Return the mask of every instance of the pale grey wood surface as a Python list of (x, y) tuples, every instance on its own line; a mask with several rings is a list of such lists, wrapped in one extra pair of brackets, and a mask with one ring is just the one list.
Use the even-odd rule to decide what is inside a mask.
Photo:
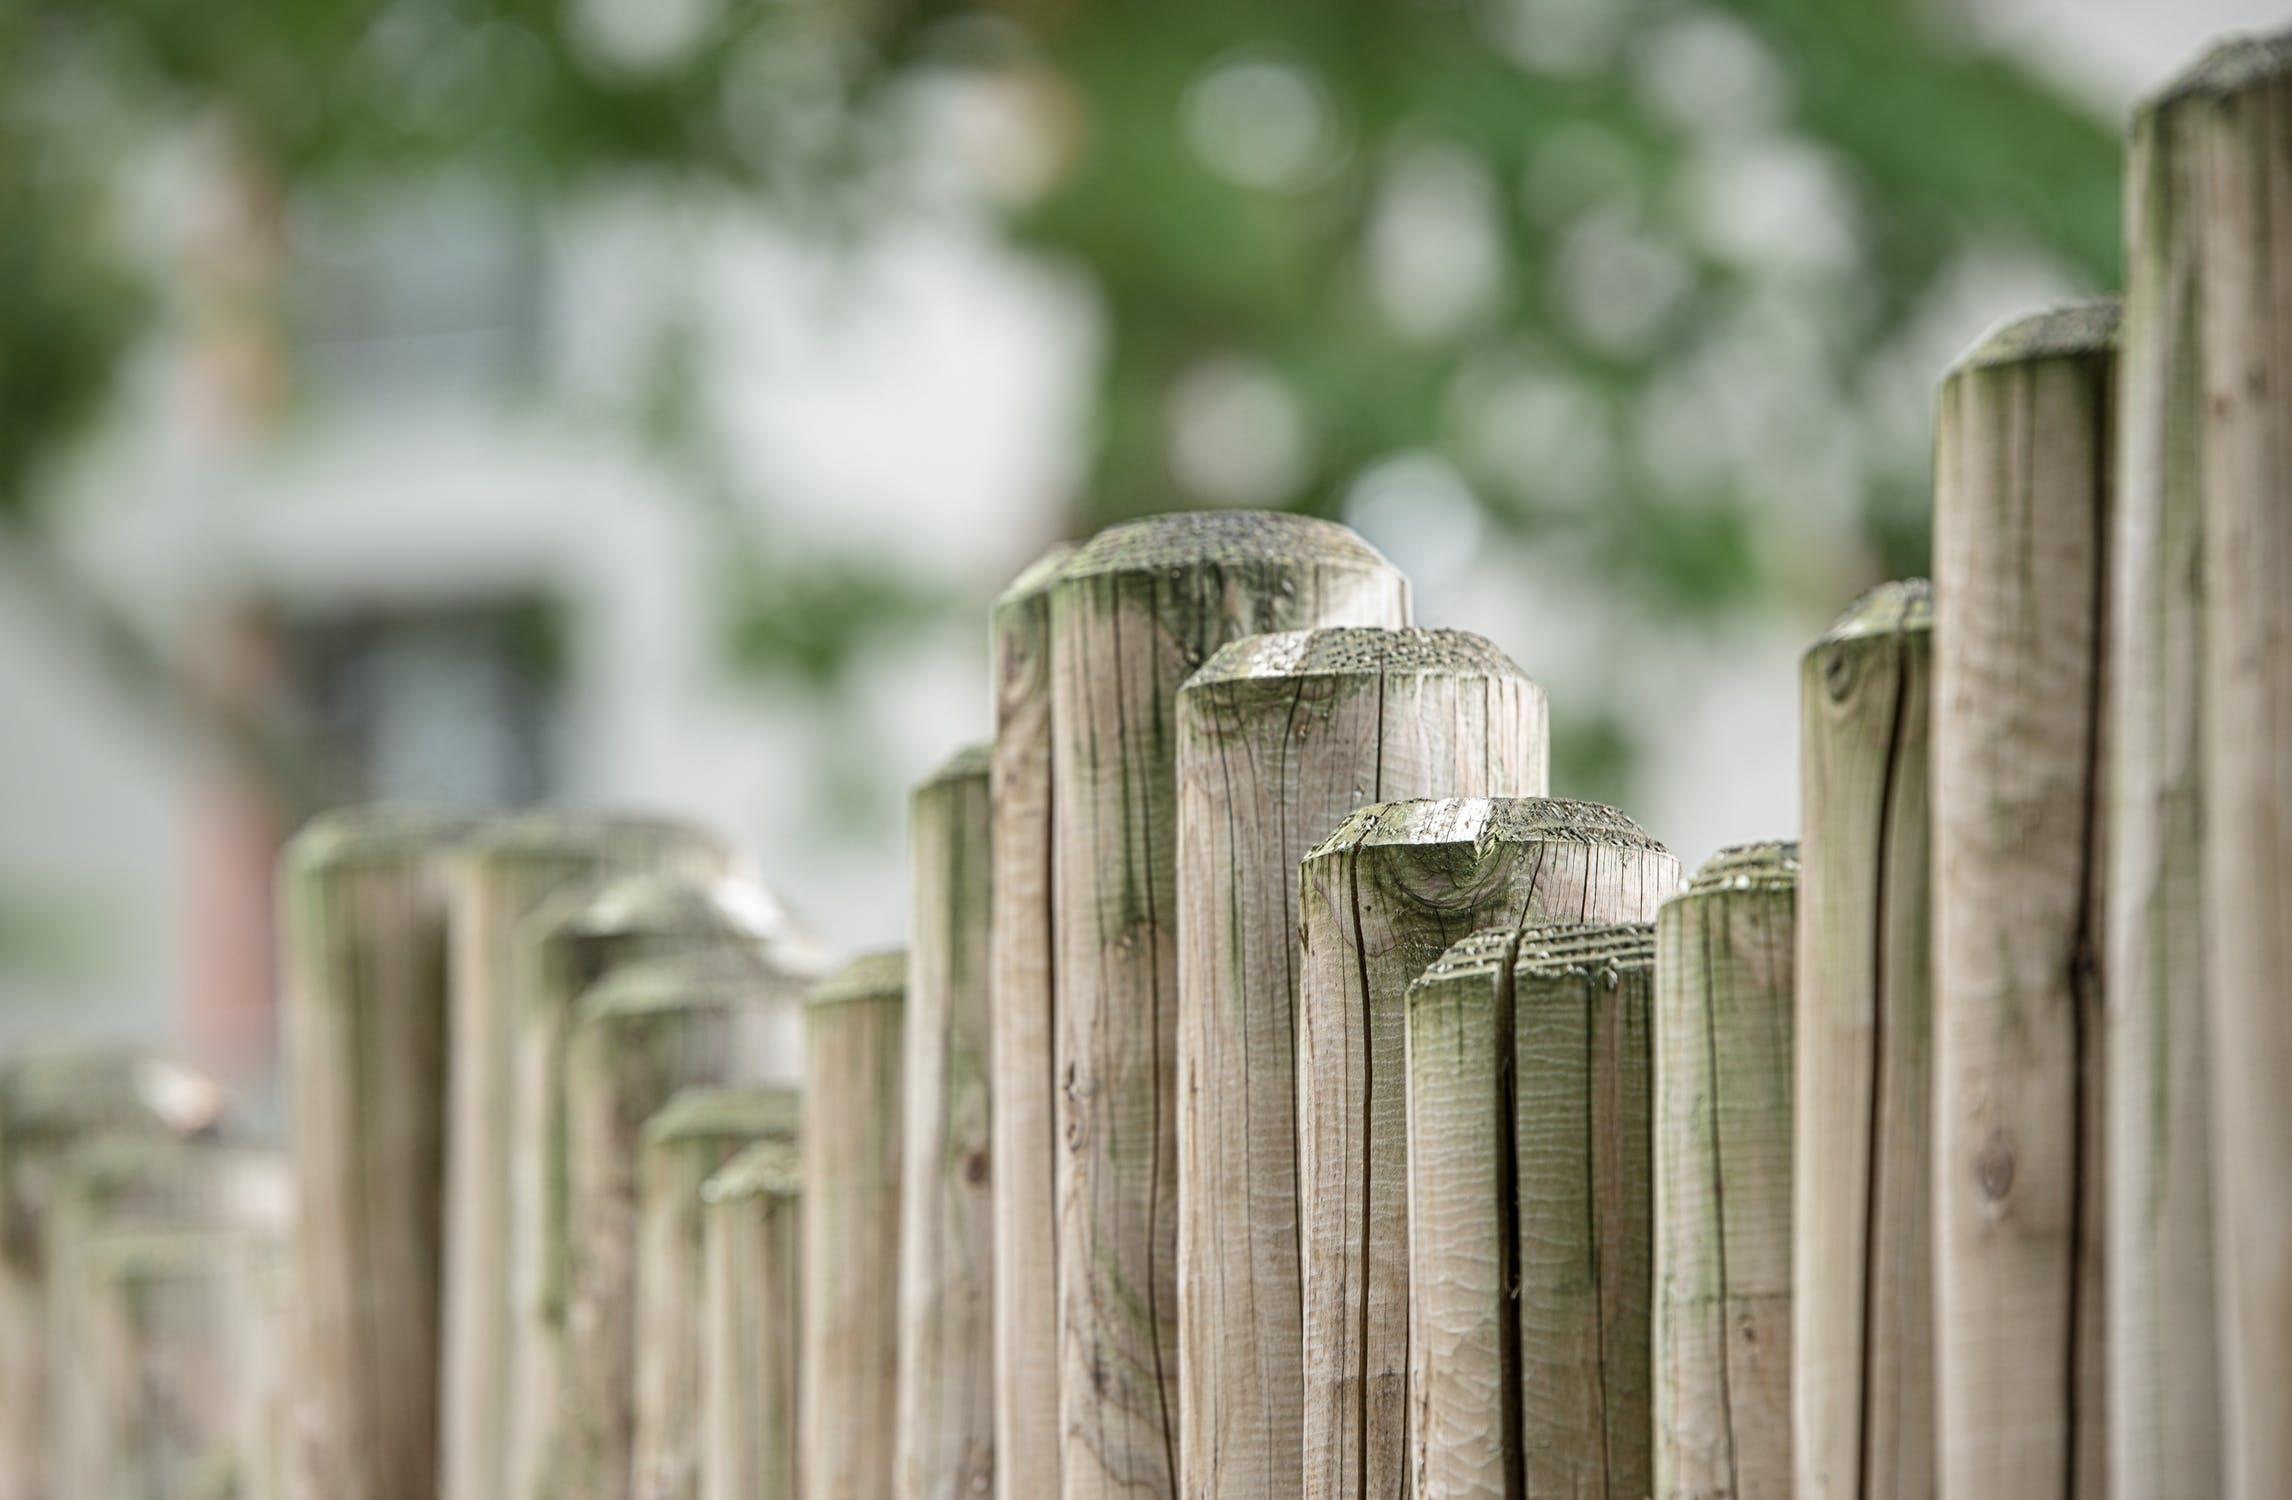
[(1060, 569), (1050, 600), (1056, 899), (1054, 1055), (1063, 1147), (1057, 1167), (1062, 1496), (1067, 1500), (1175, 1496), (1178, 1441), (1176, 1094), (1175, 700), (1180, 684), (1220, 646), (1243, 635), (1322, 625), (1405, 625), (1408, 585), (1390, 564), (1341, 526), (1293, 515), (1221, 512), (1170, 515), (1109, 527)]
[(705, 1500), (799, 1500), (800, 1458), (797, 1439), (801, 1330), (801, 1153), (795, 1142), (765, 1141), (743, 1151), (704, 1185), (704, 1351), (701, 1406), (703, 1431), (702, 1494)]
[(1353, 810), (1367, 803), (1439, 795), (1541, 795), (1547, 788), (1548, 735), (1543, 691), (1485, 639), (1459, 631), (1336, 627), (1248, 637), (1224, 647), (1184, 685), (1178, 700), (1178, 1081), (1180, 1492), (1192, 1500), (1286, 1500), (1302, 1488), (1302, 1392), (1296, 1106), (1297, 864)]
[(2009, 323), (1960, 359), (1941, 384), (1936, 442), (1933, 738), (1937, 1451), (1942, 1492), (1965, 1499), (2100, 1496), (2107, 1490), (2103, 999), (2100, 979), (2102, 639), (2118, 306), (2108, 301), (2074, 304)]

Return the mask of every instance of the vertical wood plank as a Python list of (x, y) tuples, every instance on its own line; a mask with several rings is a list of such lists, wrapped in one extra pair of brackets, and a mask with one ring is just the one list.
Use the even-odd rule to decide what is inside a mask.
[(1362, 804), (1436, 795), (1540, 795), (1547, 789), (1547, 727), (1544, 693), (1484, 638), (1457, 631), (1336, 627), (1249, 637), (1220, 649), (1178, 695), (1178, 1079), (1180, 1490), (1190, 1500), (1287, 1500), (1302, 1488), (1302, 1413), (1296, 1089), (1297, 863)]
[(1793, 1422), (1798, 1493), (1805, 1500), (1930, 1500), (1935, 1488), (1932, 1265), (1930, 812), (1931, 592), (1924, 579), (1886, 584), (1858, 602), (1804, 655), (1801, 673), (1802, 832), (1796, 973), (1793, 1205)]
[(804, 1318), (799, 1444), (807, 1500), (888, 1500), (894, 1494), (900, 1228), (902, 1063), (907, 954), (895, 950), (859, 957), (813, 990), (807, 1013), (808, 1065), (802, 1119)]
[(1724, 1496), (1745, 1500), (1788, 1500), (1793, 1493), (1790, 1379), (1793, 1118), (1792, 1078), (1797, 845), (1769, 842), (1720, 851), (1700, 867), (1684, 892), (1665, 903), (1657, 918), (1654, 990), (1654, 1494), (1661, 1500)]
[(1108, 528), (1066, 562), (1050, 592), (1056, 869), (1055, 1056), (1064, 1148), (1058, 1163), (1061, 1491), (1066, 1500), (1175, 1496), (1177, 1483), (1176, 1090), (1175, 698), (1180, 684), (1220, 646), (1243, 635), (1321, 625), (1404, 625), (1408, 586), (1388, 563), (1342, 526), (1292, 515), (1222, 512), (1163, 516)]
[(2099, 969), (2102, 634), (2117, 306), (2113, 301), (2073, 305), (2008, 324), (1957, 362), (1940, 389), (1935, 471), (1934, 956), (1936, 1007), (1935, 1204), (1938, 1449), (1943, 1491), (1961, 1497), (2097, 1496), (2106, 1493), (2103, 1018)]
[(747, 1148), (703, 1187), (705, 1248), (702, 1493), (706, 1500), (800, 1500), (800, 1458), (797, 1440), (801, 1328), (800, 1148), (792, 1142), (767, 1141)]
[(990, 746), (960, 751), (913, 794), (910, 819), (913, 914), (905, 1030), (898, 1360), (897, 1495), (903, 1500), (985, 1500), (995, 1472), (994, 1382), (979, 1378), (993, 1361), (993, 1318), (989, 1045)]

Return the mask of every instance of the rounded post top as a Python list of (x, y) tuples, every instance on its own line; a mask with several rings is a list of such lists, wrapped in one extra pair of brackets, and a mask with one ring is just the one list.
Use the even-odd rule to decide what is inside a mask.
[(802, 1184), (801, 1150), (792, 1140), (766, 1139), (746, 1147), (706, 1180), (702, 1189), (703, 1201), (712, 1204), (755, 1198), (788, 1198), (800, 1196)]
[(1945, 382), (1967, 372), (2060, 359), (2083, 359), (2112, 354), (2117, 346), (2123, 304), (2118, 297), (2110, 296), (2065, 303), (2009, 319), (1983, 335), (1945, 372)]
[(547, 940), (656, 935), (711, 934), (767, 940), (789, 933), (792, 923), (783, 905), (759, 884), (737, 876), (703, 880), (673, 873), (645, 873), (612, 880), (599, 887), (565, 891), (544, 902), (532, 916), (533, 928)]
[(1495, 926), (1481, 929), (1455, 942), (1416, 979), (1409, 986), (1408, 997), (1413, 1001), (1420, 993), (1452, 981), (1484, 978), (1505, 968), (1511, 960), (1518, 931), (1508, 926)]
[(1624, 813), (1601, 804), (1567, 799), (1523, 797), (1452, 797), (1373, 803), (1352, 812), (1322, 844), (1305, 857), (1308, 862), (1364, 848), (1456, 844), (1568, 842), (1669, 853)]
[(1021, 571), (995, 600), (994, 609), (998, 613), (1007, 607), (1023, 605), (1040, 599), (1047, 594), (1076, 550), (1073, 543), (1061, 541), (1054, 544)]
[(1078, 548), (1058, 571), (1057, 582), (1064, 583), (1100, 575), (1161, 572), (1204, 566), (1227, 566), (1269, 562), (1392, 571), (1392, 564), (1353, 531), (1337, 522), (1290, 513), (1253, 511), (1189, 511), (1153, 516), (1109, 526)]
[(1815, 642), (1816, 647), (1857, 639), (1929, 631), (1932, 624), (1932, 588), (1929, 581), (1920, 577), (1882, 583), (1858, 598)]
[(1796, 887), (1799, 870), (1799, 843), (1795, 840), (1748, 843), (1726, 847), (1713, 854), (1693, 873), (1683, 894), (1693, 895), (1738, 890), (1790, 890)]
[(578, 999), (577, 1013), (583, 1021), (628, 1019), (681, 1010), (737, 1007), (792, 992), (815, 979), (811, 970), (790, 967), (771, 946), (747, 942), (727, 942), (673, 955), (642, 959), (614, 966)]
[(2292, 75), (2292, 29), (2268, 34), (2233, 37), (2218, 42), (2201, 58), (2137, 106), (2136, 115), (2165, 110), (2186, 102), (2221, 102), (2254, 87), (2263, 86)]
[(1624, 974), (1651, 968), (1655, 958), (1655, 928), (1646, 922), (1611, 924), (1560, 924), (1528, 929), (1520, 934), (1514, 965), (1515, 976), (1526, 977), (1604, 976), (1610, 985)]
[(439, 809), (393, 804), (359, 804), (326, 809), (307, 820), (287, 842), (281, 864), (291, 875), (306, 876), (341, 867), (418, 862), (460, 842), (479, 824), (476, 818)]
[(1187, 690), (1229, 682), (1323, 676), (1357, 676), (1371, 678), (1391, 674), (1481, 676), (1530, 680), (1511, 658), (1484, 637), (1468, 631), (1411, 627), (1343, 626), (1274, 632), (1240, 638), (1221, 647), (1185, 684)]
[(995, 746), (989, 741), (962, 746), (919, 784), (918, 792), (967, 781), (985, 781), (990, 774)]
[(907, 978), (908, 956), (905, 949), (885, 949), (860, 955), (812, 987), (808, 1002), (814, 1007), (854, 1001), (877, 1001), (904, 1002)]
[(800, 1095), (793, 1089), (750, 1085), (688, 1087), (677, 1092), (643, 1125), (644, 1144), (652, 1146), (695, 1140), (750, 1139), (794, 1136), (800, 1117)]
[(723, 852), (716, 837), (688, 822), (646, 814), (560, 809), (542, 809), (479, 822), (457, 846), (464, 857), (505, 864), (526, 861), (582, 861), (615, 851), (690, 849)]

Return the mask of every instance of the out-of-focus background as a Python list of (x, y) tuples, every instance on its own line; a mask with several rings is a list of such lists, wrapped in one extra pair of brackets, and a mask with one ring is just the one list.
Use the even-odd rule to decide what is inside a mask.
[(1996, 317), (2116, 281), (2122, 111), (2216, 34), (2278, 21), (2258, 0), (1044, 0), (0, 0), (0, 1037), (163, 1036), (258, 1093), (272, 1061), (270, 863), (279, 840), (315, 805), (350, 799), (628, 804), (705, 819), (755, 851), (766, 879), (836, 948), (900, 936), (906, 787), (986, 727), (985, 606), (1045, 543), (1133, 514), (1198, 506), (1296, 507), (1345, 519), (1415, 576), (1421, 621), (1489, 634), (1551, 692), (1559, 793), (1618, 801), (1692, 863), (1722, 843), (1795, 828), (1795, 664), (1807, 640), (1860, 588), (1924, 566), (1930, 390), (1946, 362)]

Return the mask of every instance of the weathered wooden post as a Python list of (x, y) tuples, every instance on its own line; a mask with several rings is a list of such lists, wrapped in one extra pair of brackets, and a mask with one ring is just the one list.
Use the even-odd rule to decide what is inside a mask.
[(467, 823), (435, 815), (376, 808), (331, 812), (311, 821), (288, 845), (281, 860), (281, 1025), (297, 1215), (293, 1244), (297, 1295), (291, 1338), (298, 1417), (292, 1461), (306, 1484), (347, 1500), (432, 1500), (438, 1487), (438, 1388), (447, 1103), (447, 960), (445, 859)]
[(701, 1409), (703, 1424), (702, 1494), (705, 1500), (799, 1500), (798, 1401), (801, 1339), (800, 1148), (793, 1142), (766, 1141), (747, 1148), (704, 1185), (704, 1350)]
[(1297, 516), (1218, 511), (1164, 516), (1108, 528), (1067, 560), (1051, 589), (1053, 792), (1056, 855), (1055, 1074), (1061, 1097), (1057, 1290), (1060, 1328), (1061, 1494), (1068, 1500), (1095, 1500), (1115, 1494), (1172, 1500), (1177, 1489), (1176, 1074), (1175, 701), (1180, 684), (1220, 646), (1239, 636), (1320, 625), (1405, 625), (1408, 585), (1389, 564), (1344, 527)]
[(1072, 549), (1062, 543), (1029, 566), (996, 603), (991, 620), (996, 732), (992, 765), (991, 1034), (993, 1278), (996, 1492), (999, 1500), (1028, 1500), (1058, 1496), (1059, 1451), (1055, 1180), (1057, 1101), (1054, 1079), (1053, 917), (1049, 588)]
[(512, 1135), (510, 1250), (516, 1380), (509, 1440), (512, 1494), (531, 1500), (554, 1500), (564, 1489), (564, 1356), (569, 1285), (566, 1197), (565, 1055), (580, 998), (618, 965), (726, 944), (767, 945), (782, 962), (806, 946), (775, 899), (752, 882), (734, 877), (702, 882), (675, 875), (649, 874), (561, 891), (538, 907), (517, 940), (531, 949), (524, 961), (532, 986), (517, 1003), (517, 1075)]
[(2206, 189), (2197, 262), (2206, 425), (2203, 431), (2205, 899), (2212, 972), (2216, 1255), (2227, 1493), (2251, 1498), (2292, 1493), (2292, 1168), (2292, 825), (2287, 727), (2292, 721), (2292, 497), (2292, 332), (2292, 150), (2292, 32), (2224, 47), (2182, 83)]
[(1929, 1500), (1934, 1492), (1932, 1317), (1929, 707), (1932, 671), (1930, 590), (1924, 579), (1886, 584), (1859, 601), (1804, 655), (1801, 672), (1802, 831), (1795, 972), (1792, 1383), (1797, 1492), (1802, 1500)]
[(1941, 1491), (1958, 1498), (2102, 1495), (2106, 1489), (2102, 992), (2099, 973), (2102, 632), (2117, 305), (2108, 302), (2075, 305), (2010, 324), (1975, 347), (1947, 376), (1940, 391), (1935, 470), (1935, 681), (1933, 731), (1937, 1428)]
[(1221, 648), (1178, 695), (1178, 1075), (1180, 1492), (1190, 1500), (1285, 1500), (1301, 1491), (1302, 1409), (1296, 1086), (1297, 864), (1360, 805), (1434, 795), (1534, 796), (1546, 791), (1548, 738), (1544, 693), (1486, 639), (1457, 631), (1337, 627), (1250, 637)]
[(994, 1383), (980, 1374), (993, 1368), (993, 1320), (989, 1034), (991, 840), (989, 746), (959, 752), (913, 794), (910, 823), (913, 905), (905, 1032), (898, 1357), (897, 1496), (902, 1500), (951, 1500), (989, 1495), (995, 1474)]
[(703, 1188), (710, 1177), (743, 1149), (764, 1140), (793, 1141), (799, 1110), (799, 1096), (783, 1088), (688, 1088), (677, 1095), (646, 1124), (639, 1173), (638, 1338), (634, 1385), (636, 1418), (630, 1495), (645, 1500), (699, 1500), (703, 1419), (701, 1383), (705, 1331), (703, 1323)]
[(1650, 1326), (1653, 1241), (1650, 1020), (1654, 934), (1644, 923), (1485, 930), (1457, 943), (1420, 978), (1407, 997), (1406, 1106), (1412, 1219), (1410, 1304), (1413, 1452), (1407, 1492), (1416, 1500), (1565, 1495), (1643, 1496), (1651, 1492)]
[(1797, 845), (1766, 843), (1725, 850), (1709, 859), (1657, 915), (1654, 987), (1654, 1492), (1658, 1500), (1724, 1495), (1741, 1500), (1788, 1500), (1793, 1493), (1790, 1377), (1793, 1123), (1792, 1082)]
[(814, 989), (807, 1014), (807, 1068), (802, 1121), (803, 1324), (799, 1451), (807, 1500), (857, 1500), (894, 1494), (900, 1229), (902, 1064), (907, 954), (894, 951), (863, 955)]
[(1409, 985), (1454, 942), (1490, 924), (1646, 921), (1679, 883), (1678, 860), (1621, 813), (1594, 804), (1546, 799), (1450, 798), (1380, 804), (1358, 810), (1302, 863), (1300, 878), (1302, 944), (1299, 997), (1299, 1154), (1305, 1406), (1305, 1489), (1316, 1500), (1384, 1500), (1407, 1483), (1409, 1264), (1405, 1105), (1405, 997)]
[(140, 1052), (114, 1048), (23, 1055), (0, 1065), (0, 1500), (63, 1500), (48, 1476), (52, 1355), (47, 1333), (45, 1216), (60, 1160), (77, 1143), (102, 1134), (184, 1138), (210, 1131), (224, 1113), (225, 1097), (214, 1084), (188, 1069)]
[(441, 1378), (441, 1500), (503, 1500), (508, 1491), (516, 1370), (511, 1277), (517, 997), (531, 993), (533, 949), (520, 938), (534, 911), (559, 891), (653, 870), (707, 881), (724, 873), (727, 855), (709, 836), (681, 825), (627, 818), (539, 812), (510, 818), (472, 833), (454, 855), (451, 877), (450, 1085)]
[(752, 1051), (762, 1013), (796, 1003), (810, 975), (784, 968), (769, 947), (730, 945), (624, 964), (607, 975), (581, 1002), (566, 1061), (568, 1311), (563, 1404), (567, 1450), (563, 1493), (592, 1500), (626, 1500), (632, 1476), (638, 1324), (639, 1162), (644, 1124), (682, 1089), (772, 1076)]
[(2136, 109), (2128, 142), (2125, 184), (2126, 291), (2119, 351), (2116, 524), (2111, 535), (2106, 725), (2107, 775), (2105, 942), (2107, 1041), (2108, 1398), (2112, 1488), (2120, 1495), (2205, 1500), (2222, 1495), (2221, 1406), (2215, 1321), (2210, 1063), (2203, 894), (2202, 633), (2203, 575), (2199, 446), (2205, 420), (2195, 289), (2200, 281), (2204, 163), (2196, 132), (2204, 90), (2173, 89)]

